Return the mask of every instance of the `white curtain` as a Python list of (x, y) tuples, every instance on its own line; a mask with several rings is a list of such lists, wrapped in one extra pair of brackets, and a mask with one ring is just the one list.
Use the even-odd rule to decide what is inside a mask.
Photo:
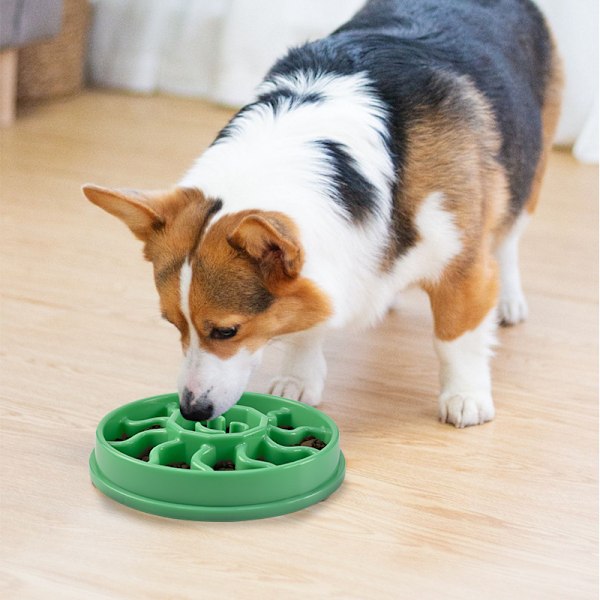
[[(93, 84), (147, 93), (161, 92), (205, 98), (234, 107), (241, 106), (250, 100), (254, 89), (277, 57), (290, 47), (326, 35), (347, 19), (363, 4), (365, 0), (93, 0), (94, 14), (88, 65), (89, 77)], [(566, 68), (566, 85), (563, 110), (555, 142), (572, 146), (578, 160), (598, 163), (598, 0), (537, 0), (553, 27)]]

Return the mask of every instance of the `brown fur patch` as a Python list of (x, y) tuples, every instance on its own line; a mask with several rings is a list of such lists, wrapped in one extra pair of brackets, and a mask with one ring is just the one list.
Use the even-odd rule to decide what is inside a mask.
[(450, 341), (459, 337), (468, 331), (475, 329), (496, 304), (499, 286), (498, 282), (496, 262), (488, 252), (484, 252), (465, 270), (458, 269), (451, 267), (448, 271), (437, 283), (424, 283), (423, 288), (429, 295), (434, 321), (435, 336), (442, 341)]
[[(407, 129), (407, 150), (402, 177), (395, 203), (393, 218), (395, 231), (404, 227), (414, 227), (414, 220), (421, 204), (427, 196), (436, 191), (444, 192), (446, 209), (453, 214), (454, 221), (461, 231), (464, 250), (461, 259), (462, 264), (470, 262), (490, 233), (498, 228), (509, 211), (509, 198), (506, 175), (496, 159), (500, 145), (500, 139), (489, 104), (467, 77), (452, 82), (454, 94), (434, 107), (421, 107)], [(398, 249), (392, 240), (383, 266), (387, 271), (396, 260)]]
[(168, 277), (169, 273), (176, 271), (176, 265), (185, 259), (199, 242), (200, 238), (210, 219), (221, 203), (217, 200), (207, 199), (198, 189), (175, 188), (175, 190), (151, 197), (147, 202), (162, 218), (164, 225), (161, 229), (147, 236), (144, 251), (146, 258), (154, 263), (157, 282)]
[(180, 309), (179, 286), (179, 275), (183, 263), (199, 244), (208, 222), (221, 205), (220, 201), (205, 198), (201, 191), (195, 188), (177, 188), (162, 192), (144, 192), (132, 190), (111, 190), (94, 186), (84, 186), (84, 194), (95, 204), (122, 220), (144, 244), (144, 256), (153, 263), (155, 282), (160, 298), (162, 315), (180, 329), (184, 348), (189, 342), (189, 333), (186, 321)]
[[(331, 314), (331, 307), (329, 301), (312, 282), (306, 279), (300, 279), (285, 286), (273, 303), (265, 312), (255, 315), (237, 315), (227, 312), (220, 313), (209, 306), (203, 307), (209, 320), (205, 321), (200, 341), (202, 347), (223, 359), (231, 357), (244, 347), (253, 353), (274, 337), (307, 329), (321, 322)], [(211, 323), (228, 325), (239, 324), (240, 328), (237, 336), (229, 340), (213, 340), (208, 336)]]
[[(446, 269), (439, 282), (423, 282), (422, 286), (429, 295), (434, 318), (436, 336), (441, 340), (449, 341), (476, 327), (495, 305), (498, 292), (497, 267), (490, 252), (514, 223), (510, 214), (506, 176), (494, 159), (500, 142), (485, 101), (474, 88), (464, 90), (474, 101), (472, 106), (480, 106), (476, 111), (481, 119), (480, 143), (476, 141), (477, 129), (462, 131), (459, 136), (451, 121), (427, 120), (426, 124), (418, 125), (416, 134), (415, 163), (431, 160), (429, 153), (436, 154), (434, 170), (424, 169), (425, 182), (420, 182), (409, 191), (415, 198), (424, 197), (436, 187), (447, 194), (447, 205), (463, 234), (463, 252)], [(542, 124), (543, 130), (542, 151), (536, 170), (530, 195), (524, 209), (531, 213), (537, 205), (541, 183), (559, 116), (563, 78), (561, 62), (554, 49), (553, 61), (542, 110)], [(431, 182), (443, 182), (428, 188), (426, 182), (431, 175)], [(433, 139), (439, 129), (443, 132), (436, 143)]]
[[(452, 214), (454, 223), (461, 233), (462, 251), (446, 268), (438, 282), (424, 281), (420, 285), (429, 295), (434, 317), (436, 337), (443, 340), (451, 340), (476, 327), (495, 305), (498, 291), (496, 265), (492, 253), (494, 240), (510, 212), (507, 178), (496, 158), (500, 145), (500, 138), (488, 102), (466, 77), (455, 83), (454, 95), (435, 107), (423, 107), (408, 129), (407, 136), (407, 154), (402, 183), (396, 202), (398, 219), (409, 219), (413, 222), (422, 202), (433, 192), (439, 191), (444, 194), (444, 208)], [(394, 255), (392, 246), (386, 267), (392, 265)]]
[(154, 232), (145, 239), (144, 256), (153, 263), (155, 283), (159, 295), (162, 314), (180, 330), (183, 347), (189, 345), (189, 334), (187, 322), (180, 309), (179, 278), (182, 265), (199, 241), (211, 218), (220, 205), (219, 201), (205, 198), (199, 190), (193, 189), (178, 188), (160, 195), (155, 195), (151, 200), (153, 208), (162, 216), (165, 225), (159, 230)]

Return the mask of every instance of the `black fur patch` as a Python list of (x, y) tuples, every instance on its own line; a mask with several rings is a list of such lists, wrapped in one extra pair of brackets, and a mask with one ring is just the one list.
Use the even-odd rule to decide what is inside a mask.
[(222, 141), (232, 137), (234, 133), (236, 125), (236, 121), (246, 112), (254, 105), (246, 105), (239, 111), (230, 120), (220, 131), (215, 139), (211, 145), (215, 145)]
[(282, 88), (260, 95), (253, 106), (270, 106), (276, 114), (280, 109), (284, 107), (292, 109), (303, 104), (315, 104), (323, 101), (323, 95), (314, 92), (306, 94), (301, 94), (285, 88)]
[(359, 171), (356, 162), (346, 149), (344, 145), (334, 141), (325, 139), (314, 142), (325, 155), (333, 171), (332, 184), (332, 199), (344, 208), (352, 219), (359, 222), (377, 209), (376, 189)]
[(236, 123), (247, 111), (254, 110), (259, 107), (268, 107), (276, 114), (285, 108), (292, 109), (304, 104), (312, 104), (322, 102), (324, 97), (317, 93), (300, 94), (291, 90), (283, 88), (279, 89), (260, 95), (256, 101), (243, 107), (227, 124), (219, 133), (213, 143), (214, 144), (231, 137), (235, 131)]
[[(372, 0), (348, 22), (328, 37), (292, 50), (272, 68), (267, 77), (288, 76), (301, 72), (347, 75), (366, 73), (373, 85), (375, 92), (389, 110), (389, 150), (401, 185), (408, 140), (405, 132), (426, 107), (437, 108), (456, 93), (452, 80), (467, 76), (490, 104), (501, 136), (501, 147), (498, 158), (508, 177), (512, 212), (518, 213), (528, 198), (542, 145), (541, 107), (552, 64), (552, 43), (542, 15), (530, 0)], [(406, 251), (417, 238), (403, 215), (407, 211), (396, 205), (394, 217), (398, 256)], [(394, 196), (397, 204), (402, 201), (400, 192)]]

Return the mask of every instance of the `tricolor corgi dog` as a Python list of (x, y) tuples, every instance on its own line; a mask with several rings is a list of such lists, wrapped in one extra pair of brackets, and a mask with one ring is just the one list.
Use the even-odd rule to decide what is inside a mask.
[(269, 340), (286, 341), (282, 371), (272, 382), (269, 392), (315, 405), (320, 402), (327, 373), (322, 342), (329, 330), (359, 328), (378, 323), (401, 290), (418, 285), (428, 294), (434, 319), (435, 347), (441, 365), (440, 420), (461, 427), (484, 423), (494, 417), (489, 361), (497, 323), (515, 324), (528, 315), (518, 268), (518, 241), (537, 202), (542, 176), (559, 111), (561, 79), (559, 61), (544, 19), (530, 0), (371, 0), (347, 23), (325, 38), (294, 49), (276, 63), (257, 89), (255, 100), (240, 110), (174, 188), (158, 193), (111, 190), (91, 185), (83, 187), (87, 199), (124, 221), (144, 245), (145, 257), (152, 263), (163, 316), (179, 329), (184, 356), (178, 383), (182, 415), (195, 421), (217, 417), (238, 401)]

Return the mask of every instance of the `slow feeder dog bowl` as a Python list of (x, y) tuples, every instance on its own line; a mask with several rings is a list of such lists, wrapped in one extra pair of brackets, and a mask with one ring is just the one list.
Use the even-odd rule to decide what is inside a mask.
[(237, 404), (222, 415), (210, 421), (194, 422), (184, 419), (179, 411), (177, 395), (169, 394), (143, 399), (123, 406), (106, 415), (97, 428), (95, 449), (90, 456), (90, 470), (92, 481), (99, 490), (121, 503), (146, 512), (174, 518), (217, 521), (229, 521), (269, 517), (297, 511), (326, 498), (339, 487), (344, 478), (345, 462), (339, 447), (339, 432), (334, 422), (322, 412), (298, 402), (267, 395), (245, 393)]

